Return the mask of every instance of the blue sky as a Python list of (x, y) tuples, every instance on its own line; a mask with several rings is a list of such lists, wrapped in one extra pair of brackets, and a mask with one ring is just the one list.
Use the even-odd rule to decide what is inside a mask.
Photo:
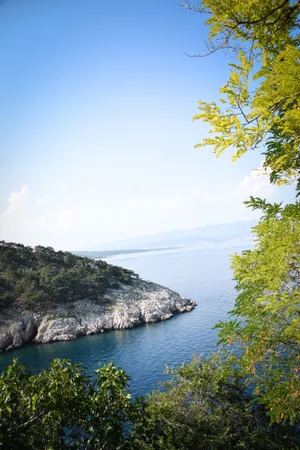
[(254, 218), (253, 214), (244, 208), (241, 202), (252, 194), (276, 200), (290, 200), (294, 194), (292, 188), (278, 188), (270, 186), (266, 178), (257, 176), (251, 171), (260, 165), (262, 157), (258, 152), (249, 153), (233, 165), (230, 152), (217, 160), (209, 149), (194, 150), (193, 146), (205, 135), (206, 127), (198, 121), (192, 123), (192, 117), (197, 113), (197, 100), (217, 100), (219, 87), (226, 81), (228, 73), (228, 56), (219, 54), (204, 58), (189, 59), (185, 54), (204, 52), (207, 30), (201, 15), (182, 9), (175, 0), (129, 1), (75, 0), (8, 0), (0, 3), (0, 56), (1, 60), (0, 83), (0, 137), (1, 141), (0, 192), (0, 238), (32, 245), (48, 245), (64, 249), (85, 249), (109, 241), (170, 230)]

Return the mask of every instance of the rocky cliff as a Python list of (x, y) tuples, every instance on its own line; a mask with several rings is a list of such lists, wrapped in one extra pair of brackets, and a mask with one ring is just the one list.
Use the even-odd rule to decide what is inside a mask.
[(197, 304), (193, 301), (181, 297), (175, 292), (160, 285), (139, 279), (134, 279), (130, 285), (122, 285), (117, 289), (108, 289), (100, 302), (87, 299), (68, 303), (48, 309), (46, 312), (32, 313), (28, 310), (15, 310), (0, 319), (0, 351), (8, 350), (19, 347), (31, 342), (35, 344), (76, 339), (77, 337), (111, 330), (132, 328), (143, 323), (148, 323), (170, 319), (175, 314), (191, 311)]

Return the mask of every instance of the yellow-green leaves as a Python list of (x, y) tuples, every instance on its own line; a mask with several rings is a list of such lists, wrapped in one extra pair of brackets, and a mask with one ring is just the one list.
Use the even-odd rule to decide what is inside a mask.
[(232, 266), (239, 294), (232, 312), (236, 320), (219, 324), (221, 341), (227, 346), (229, 340), (240, 347), (243, 351), (238, 363), (250, 385), (255, 386), (260, 393), (258, 400), (266, 406), (273, 422), (287, 421), (292, 423), (300, 421), (300, 273), (300, 203), (283, 207), (278, 204), (273, 205), (259, 199), (252, 198), (248, 204), (256, 209), (261, 208), (264, 213), (263, 218), (253, 230), (255, 234), (255, 248), (240, 255), (233, 255)]
[(276, 139), (277, 145), (285, 144), (285, 149), (269, 152), (268, 146), (265, 146), (266, 164), (271, 170), (271, 181), (281, 184), (293, 180), (299, 170), (300, 124), (300, 54), (296, 27), (300, 6), (300, 2), (273, 0), (262, 1), (250, 0), (243, 2), (236, 0), (203, 0), (198, 12), (211, 13), (206, 23), (210, 26), (209, 40), (211, 52), (224, 48), (234, 49), (235, 60), (229, 63), (230, 71), (227, 83), (220, 88), (221, 98), (217, 103), (200, 101), (198, 105), (200, 111), (193, 120), (202, 120), (210, 125), (209, 136), (196, 146), (213, 146), (213, 152), (218, 156), (228, 149), (234, 149), (233, 161), (238, 158), (247, 151), (258, 147), (263, 148), (266, 139)]

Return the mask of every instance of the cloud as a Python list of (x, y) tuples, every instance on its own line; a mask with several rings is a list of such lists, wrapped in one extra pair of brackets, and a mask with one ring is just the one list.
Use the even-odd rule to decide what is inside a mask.
[(0, 238), (7, 241), (20, 242), (29, 245), (52, 245), (56, 242), (64, 242), (66, 235), (72, 231), (73, 223), (73, 215), (71, 210), (54, 206), (50, 201), (40, 197), (35, 197), (26, 184), (19, 189), (12, 192), (8, 199), (8, 207), (0, 216)]
[(250, 196), (265, 198), (269, 201), (274, 201), (278, 192), (279, 188), (269, 182), (269, 178), (265, 172), (259, 169), (255, 169), (248, 175), (244, 177), (238, 185), (231, 189), (223, 191), (220, 188), (213, 193), (208, 192), (206, 196), (200, 191), (200, 195), (195, 195), (192, 200), (194, 204), (194, 211), (190, 208), (189, 216), (194, 215), (194, 222), (198, 221), (199, 226), (217, 223), (233, 222), (243, 220), (250, 220), (259, 218), (261, 215), (260, 211), (253, 211), (244, 205), (244, 200), (249, 200)]
[[(251, 195), (266, 198), (271, 202), (278, 190), (277, 186), (271, 185), (268, 176), (258, 170), (254, 170), (246, 176), (233, 189), (222, 191), (219, 186), (213, 193), (202, 185), (195, 190), (187, 189), (183, 186), (177, 186), (179, 191), (161, 195), (147, 195), (140, 193), (123, 204), (117, 206), (110, 214), (109, 219), (115, 228), (113, 237), (107, 240), (111, 241), (118, 239), (129, 238), (166, 231), (185, 228), (190, 228), (217, 223), (225, 223), (243, 220), (251, 220), (260, 217), (260, 211), (253, 211), (245, 206), (243, 202), (249, 199)], [(100, 244), (100, 238), (94, 245)], [(93, 211), (96, 216), (97, 211)]]
[(253, 219), (260, 217), (260, 212), (254, 212), (242, 203), (252, 195), (266, 198), (270, 201), (276, 200), (278, 188), (270, 184), (268, 176), (259, 170), (254, 170), (232, 189), (223, 191), (220, 186), (216, 186), (214, 192), (204, 186), (198, 186), (196, 190), (179, 183), (176, 191), (157, 193), (136, 192), (128, 196), (114, 195), (113, 191), (108, 195), (100, 195), (97, 189), (91, 190), (49, 191), (42, 195), (32, 192), (29, 186), (25, 185), (9, 194), (7, 209), (0, 215), (0, 239), (8, 241), (19, 242), (29, 245), (50, 245), (57, 249), (86, 249), (105, 242), (185, 228), (191, 228), (205, 225)]
[(8, 203), (9, 205), (7, 209), (0, 217), (3, 218), (15, 213), (16, 212), (22, 210), (22, 209), (28, 202), (30, 195), (28, 186), (24, 185), (20, 190), (21, 191), (13, 191), (8, 199)]
[(232, 194), (243, 201), (247, 200), (250, 196), (257, 197), (272, 197), (276, 192), (278, 188), (276, 185), (270, 183), (268, 175), (268, 171), (263, 168), (263, 162), (259, 169), (253, 169), (249, 176), (245, 176), (241, 183), (233, 190)]

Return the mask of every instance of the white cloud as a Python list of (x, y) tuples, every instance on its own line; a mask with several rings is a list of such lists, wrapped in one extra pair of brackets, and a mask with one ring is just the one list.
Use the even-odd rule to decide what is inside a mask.
[(259, 169), (252, 171), (249, 175), (245, 176), (237, 186), (229, 190), (224, 191), (220, 188), (213, 193), (207, 191), (207, 196), (202, 190), (198, 193), (193, 193), (189, 199), (183, 199), (182, 214), (187, 217), (187, 221), (192, 217), (194, 223), (184, 225), (185, 228), (196, 226), (207, 225), (215, 223), (235, 222), (235, 221), (256, 219), (261, 215), (260, 211), (253, 211), (244, 205), (244, 201), (249, 199), (253, 195), (273, 201), (278, 193), (278, 187), (274, 185), (270, 184), (267, 174)]
[(8, 199), (8, 203), (9, 205), (7, 209), (0, 217), (3, 218), (15, 213), (16, 211), (20, 211), (28, 202), (30, 195), (28, 186), (24, 185), (20, 190), (21, 191), (13, 191)]
[(273, 195), (277, 191), (278, 187), (276, 185), (269, 183), (268, 171), (263, 168), (263, 162), (259, 169), (254, 169), (249, 175), (244, 177), (243, 181), (234, 189), (233, 194), (235, 196), (243, 201), (248, 199), (251, 196), (265, 197), (269, 197)]
[(2, 240), (19, 242), (29, 245), (55, 245), (56, 242), (64, 242), (67, 233), (72, 232), (73, 218), (72, 212), (68, 209), (55, 207), (48, 201), (40, 197), (36, 198), (30, 190), (28, 186), (24, 185), (19, 191), (13, 191), (8, 200), (8, 207), (0, 216), (0, 237)]
[(98, 190), (92, 190), (62, 191), (58, 192), (50, 191), (42, 195), (34, 194), (26, 184), (19, 190), (13, 191), (8, 199), (8, 205), (6, 209), (0, 216), (0, 239), (8, 241), (20, 242), (28, 245), (50, 245), (57, 249), (86, 249), (105, 242), (184, 228), (190, 228), (205, 225), (253, 219), (259, 216), (260, 212), (254, 212), (246, 208), (242, 201), (249, 199), (250, 195), (262, 197), (272, 201), (277, 194), (279, 188), (270, 184), (267, 175), (260, 175), (261, 170), (254, 170), (247, 176), (233, 189), (224, 191), (219, 187), (213, 192), (203, 186), (199, 186), (194, 190), (187, 186), (179, 184), (176, 192), (151, 193), (136, 192), (129, 196), (114, 197), (113, 194), (100, 196)]

